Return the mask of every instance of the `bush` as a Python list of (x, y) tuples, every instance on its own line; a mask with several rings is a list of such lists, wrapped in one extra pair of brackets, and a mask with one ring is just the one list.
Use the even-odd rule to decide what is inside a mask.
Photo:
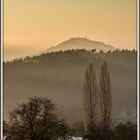
[(89, 128), (88, 132), (84, 137), (84, 139), (91, 140), (137, 140), (137, 128), (135, 124), (129, 122), (125, 124), (123, 124), (121, 123), (116, 126), (117, 127), (111, 128), (105, 128), (93, 127)]

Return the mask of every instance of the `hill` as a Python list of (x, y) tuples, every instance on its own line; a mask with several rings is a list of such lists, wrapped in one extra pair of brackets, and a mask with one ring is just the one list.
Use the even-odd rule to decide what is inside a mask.
[(116, 49), (113, 46), (105, 44), (105, 43), (97, 41), (91, 40), (86, 38), (82, 38), (76, 37), (78, 38), (70, 38), (70, 39), (63, 42), (55, 46), (48, 49), (47, 48), (47, 52), (52, 52), (68, 50), (77, 49), (84, 49), (89, 50), (96, 49), (96, 51), (98, 51), (102, 50), (106, 52), (107, 51)]

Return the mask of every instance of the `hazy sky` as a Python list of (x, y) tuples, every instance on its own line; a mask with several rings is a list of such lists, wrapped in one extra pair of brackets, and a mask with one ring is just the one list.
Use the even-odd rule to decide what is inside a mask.
[(127, 48), (129, 49), (136, 48), (136, 0), (4, 0), (4, 56), (5, 60), (13, 58), (19, 56), (23, 56), (33, 54), (45, 50), (49, 47), (56, 45), (61, 42), (72, 37), (76, 37), (78, 36), (83, 37), (87, 36), (88, 38), (110, 44), (117, 48)]

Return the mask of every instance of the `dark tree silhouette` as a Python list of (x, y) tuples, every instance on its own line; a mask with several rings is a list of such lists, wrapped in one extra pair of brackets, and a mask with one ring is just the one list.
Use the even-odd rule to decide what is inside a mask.
[(8, 129), (9, 131), (8, 125), (6, 121), (3, 121), (3, 135), (6, 137), (8, 134)]
[(84, 99), (83, 101), (84, 103), (84, 123), (85, 129), (86, 131), (90, 128), (89, 127), (96, 125), (96, 119), (97, 111), (96, 113), (97, 97), (97, 91), (98, 93), (97, 84), (96, 75), (93, 63), (90, 63), (90, 64), (87, 68), (85, 75), (84, 90), (84, 97), (83, 95)]
[(137, 125), (132, 123), (133, 122), (128, 122), (125, 124), (121, 123), (116, 126), (114, 130), (119, 140), (136, 140), (137, 138)]
[(110, 76), (108, 68), (106, 61), (102, 66), (101, 68), (100, 79), (99, 90), (100, 88), (100, 108), (102, 120), (102, 126), (106, 128), (109, 128), (111, 124), (111, 115), (112, 107), (111, 92), (111, 87)]
[(35, 97), (29, 99), (29, 102), (19, 105), (15, 110), (10, 113), (10, 117), (11, 119), (8, 133), (7, 140), (47, 140), (55, 140), (59, 138), (64, 139), (65, 139), (68, 130), (67, 127), (63, 120), (58, 120), (56, 116), (54, 115), (53, 111), (55, 110), (55, 106), (49, 99), (45, 98), (39, 98)]

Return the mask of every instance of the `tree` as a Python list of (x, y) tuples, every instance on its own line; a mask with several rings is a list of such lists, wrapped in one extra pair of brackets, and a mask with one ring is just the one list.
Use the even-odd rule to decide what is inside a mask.
[(100, 91), (100, 105), (102, 120), (102, 126), (105, 128), (109, 128), (111, 123), (111, 111), (112, 107), (111, 94), (111, 87), (110, 76), (108, 68), (106, 61), (102, 66), (101, 68), (100, 79), (100, 83), (99, 87)]
[(92, 49), (91, 51), (92, 53), (96, 53), (96, 49)]
[(87, 68), (85, 75), (84, 90), (84, 97), (83, 95), (84, 99), (83, 98), (84, 106), (84, 125), (86, 132), (90, 127), (94, 127), (92, 126), (96, 125), (96, 119), (97, 111), (96, 113), (97, 105), (96, 107), (97, 99), (97, 92), (98, 94), (97, 84), (96, 75), (93, 63), (90, 63), (90, 64)]
[(10, 120), (11, 118), (8, 134), (7, 139), (10, 140), (51, 140), (55, 140), (59, 138), (65, 138), (65, 137), (67, 133), (67, 127), (63, 120), (58, 120), (56, 116), (54, 114), (55, 106), (49, 99), (45, 98), (40, 98), (34, 97), (29, 99), (29, 102), (19, 105), (15, 110), (10, 113)]

